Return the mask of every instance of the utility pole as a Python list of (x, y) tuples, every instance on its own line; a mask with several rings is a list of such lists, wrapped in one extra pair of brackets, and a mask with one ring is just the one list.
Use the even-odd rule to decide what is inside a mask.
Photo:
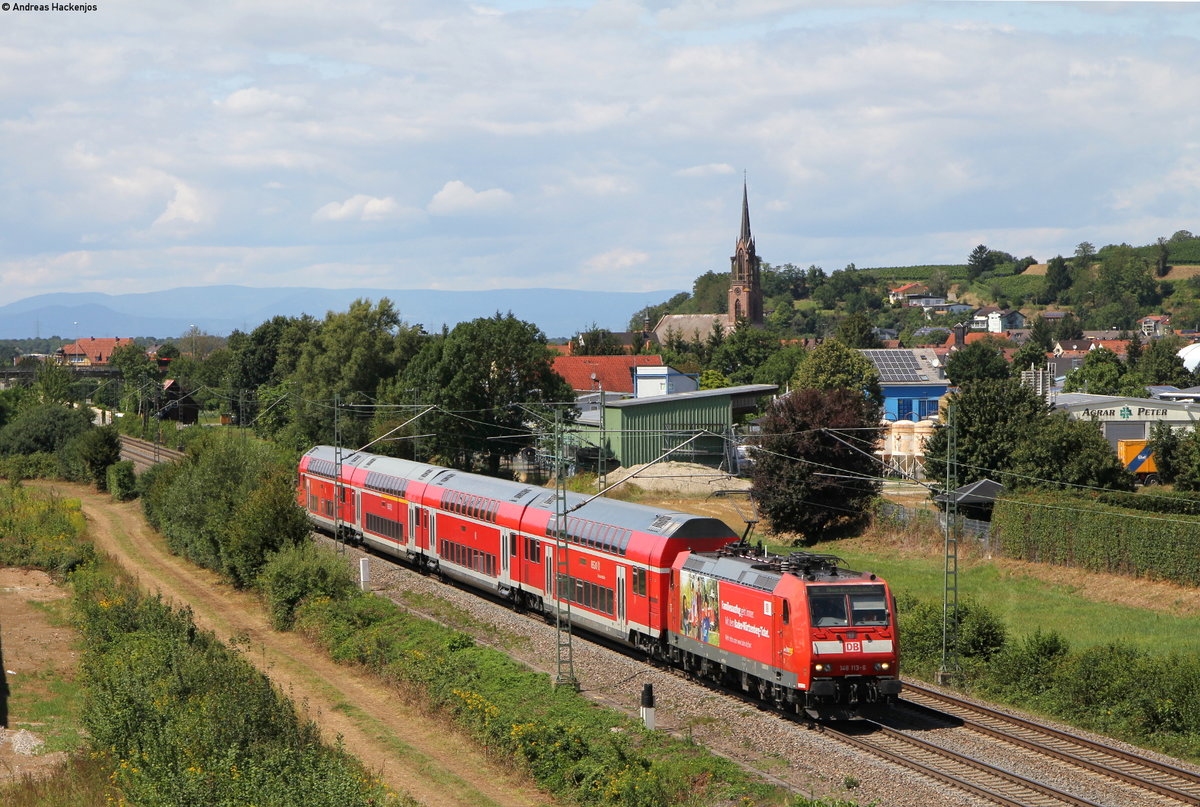
[(570, 573), (567, 524), (565, 443), (561, 409), (556, 408), (554, 424), (554, 455), (556, 486), (555, 506), (556, 546), (555, 559), (556, 587), (557, 668), (555, 687), (568, 687), (578, 690), (579, 685), (573, 670), (573, 653), (571, 619), (571, 598), (573, 594), (574, 582)]
[(957, 459), (956, 406), (952, 401), (947, 408), (947, 427), (945, 484), (943, 494), (945, 498), (943, 632), (941, 666), (936, 675), (937, 683), (946, 683), (960, 671), (958, 648), (959, 615), (958, 610), (958, 532), (959, 528), (957, 499), (954, 494), (957, 487)]
[(606, 424), (605, 391), (602, 382), (597, 382), (599, 387), (600, 440), (598, 460), (597, 491), (603, 491), (606, 487)]
[(335, 392), (334, 399), (334, 441), (335, 463), (334, 498), (334, 537), (338, 553), (344, 553), (346, 548), (343, 539), (340, 507), (343, 491), (341, 479), (342, 461), (340, 422), (339, 411), (339, 399)]

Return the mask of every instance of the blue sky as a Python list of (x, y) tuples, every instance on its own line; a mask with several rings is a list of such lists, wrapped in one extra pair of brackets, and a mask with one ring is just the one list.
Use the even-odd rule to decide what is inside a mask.
[(618, 290), (685, 289), (704, 270), (725, 271), (738, 230), (743, 171), (748, 178), (752, 223), (760, 255), (769, 262), (842, 268), (963, 261), (976, 243), (1044, 261), (1081, 243), (1145, 243), (1200, 223), (1200, 5), (1189, 3), (915, 2), (785, 2), (781, 0), (611, 0), (600, 2), (414, 0), (166, 3), (96, 0), (93, 13), (0, 11), (0, 304), (52, 291), (135, 291), (199, 285), (476, 289), (536, 287)]

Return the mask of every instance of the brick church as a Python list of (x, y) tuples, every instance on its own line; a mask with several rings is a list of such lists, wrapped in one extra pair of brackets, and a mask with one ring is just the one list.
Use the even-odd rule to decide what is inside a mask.
[(744, 181), (740, 231), (731, 260), (731, 269), (727, 311), (723, 314), (700, 314), (664, 315), (653, 329), (660, 345), (665, 343), (676, 333), (686, 341), (705, 340), (712, 331), (715, 323), (727, 334), (735, 329), (740, 319), (753, 326), (761, 326), (763, 322), (763, 304), (760, 273), (761, 261), (756, 252), (750, 225), (747, 188)]

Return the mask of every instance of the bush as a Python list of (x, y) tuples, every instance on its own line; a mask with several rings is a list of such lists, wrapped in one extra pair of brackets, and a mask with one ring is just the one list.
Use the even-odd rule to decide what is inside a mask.
[(70, 408), (58, 405), (39, 405), (21, 412), (0, 430), (0, 455), (29, 454), (58, 451), (69, 439), (91, 428), (90, 416), (87, 410)]
[(246, 440), (210, 429), (189, 446), (187, 456), (170, 471), (156, 472), (142, 483), (144, 508), (150, 522), (164, 534), (169, 549), (200, 565), (222, 574), (239, 586), (252, 583), (269, 552), (295, 541), (300, 518), (289, 486), (293, 467), (274, 447), (259, 440)]
[(144, 598), (131, 586), (121, 586), (96, 575), (80, 576), (76, 588), (76, 612), (87, 641), (82, 676), (87, 692), (84, 721), (96, 747), (105, 749), (118, 765), (111, 778), (131, 803), (151, 805), (204, 804), (262, 804), (337, 807), (386, 803), (411, 804), (394, 798), (367, 776), (358, 763), (342, 751), (322, 744), (316, 724), (298, 717), (291, 703), (252, 665), (208, 634), (197, 630), (188, 613), (174, 611), (157, 599)]
[(291, 472), (280, 469), (273, 474), (252, 491), (231, 515), (221, 540), (224, 573), (237, 587), (245, 587), (253, 584), (270, 556), (281, 549), (307, 542), (310, 529), (306, 514), (296, 503)]
[(94, 550), (91, 544), (81, 540), (85, 528), (78, 502), (68, 502), (53, 496), (31, 493), (21, 487), (0, 487), (0, 565), (15, 566), (30, 566), (44, 569), (62, 578), (75, 569), (94, 560)]
[(272, 556), (263, 568), (259, 580), (259, 585), (266, 601), (273, 626), (285, 631), (292, 627), (297, 606), (303, 601), (310, 598), (323, 597), (336, 601), (348, 599), (358, 591), (356, 582), (345, 562), (329, 551), (307, 542), (286, 548)]
[(108, 466), (106, 474), (107, 489), (111, 496), (118, 501), (127, 501), (137, 496), (137, 482), (132, 461), (121, 461)]
[(94, 484), (97, 490), (105, 490), (107, 486), (107, 468), (120, 460), (120, 444), (118, 434), (112, 426), (90, 428), (76, 435), (65, 442), (58, 452), (60, 474), (64, 477), (72, 481)]
[(686, 803), (742, 803), (737, 798), (756, 791), (733, 764), (701, 753), (668, 737), (639, 731), (633, 722), (607, 710), (598, 710), (570, 688), (554, 687), (546, 674), (533, 673), (500, 652), (477, 645), (455, 629), (410, 614), (378, 596), (361, 595), (344, 602), (312, 597), (297, 610), (296, 628), (327, 649), (336, 660), (364, 665), (403, 686), (428, 707), (450, 715), (461, 728), (498, 755), (513, 760), (559, 798), (572, 803), (648, 807)]
[(40, 452), (35, 454), (0, 456), (0, 478), (5, 478), (11, 481), (18, 481), (27, 479), (56, 478), (59, 466), (57, 456), (51, 453)]

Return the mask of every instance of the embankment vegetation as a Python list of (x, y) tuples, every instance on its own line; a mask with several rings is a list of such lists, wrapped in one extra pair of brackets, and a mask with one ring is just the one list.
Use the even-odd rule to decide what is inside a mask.
[(156, 598), (145, 595), (95, 559), (77, 503), (10, 485), (0, 488), (0, 559), (6, 564), (48, 569), (72, 589), (74, 622), (84, 637), (81, 678), (85, 700), (82, 722), (90, 738), (90, 748), (80, 750), (48, 780), (26, 779), (0, 789), (0, 802), (15, 807), (129, 803), (147, 805), (201, 804), (326, 805), (413, 804), (410, 800), (388, 791), (343, 750), (323, 743), (315, 724), (298, 716), (290, 701), (238, 653), (196, 628), (188, 612), (173, 610)]

